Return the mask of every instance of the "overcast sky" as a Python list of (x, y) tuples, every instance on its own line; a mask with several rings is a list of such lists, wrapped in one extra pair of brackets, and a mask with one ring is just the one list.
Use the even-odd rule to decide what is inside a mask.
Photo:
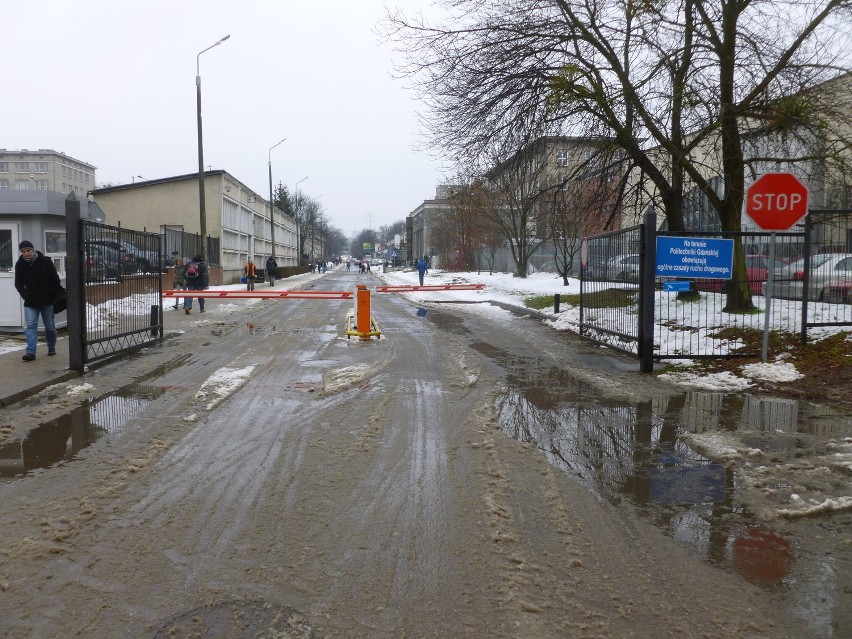
[(279, 0), (148, 0), (139, 3), (114, 0), (45, 0), (4, 4), (0, 26), (0, 49), (6, 62), (0, 111), (0, 149), (53, 149), (96, 166), (99, 186), (198, 172), (196, 112), (196, 56), (225, 35), (231, 38), (201, 55), (204, 165), (227, 171), (267, 199), (269, 148), (286, 136), (286, 141), (271, 152), (273, 180), (291, 187), (305, 176), (298, 189), (320, 200), (333, 224), (348, 234), (401, 220), (425, 199), (432, 198), (442, 175), (440, 159), (414, 148), (422, 146), (414, 98), (402, 82), (391, 78), (393, 49), (373, 31), (386, 5), (403, 7), (409, 14), (421, 8), (434, 14), (430, 0), (329, 0), (322, 2)]

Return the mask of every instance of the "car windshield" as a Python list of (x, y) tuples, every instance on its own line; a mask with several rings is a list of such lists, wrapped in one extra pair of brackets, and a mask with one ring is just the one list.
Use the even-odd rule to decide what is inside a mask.
[[(821, 266), (831, 258), (831, 254), (819, 254), (811, 256), (811, 269)], [(805, 265), (805, 260), (802, 258), (788, 265), (788, 269), (793, 272), (803, 270)]]

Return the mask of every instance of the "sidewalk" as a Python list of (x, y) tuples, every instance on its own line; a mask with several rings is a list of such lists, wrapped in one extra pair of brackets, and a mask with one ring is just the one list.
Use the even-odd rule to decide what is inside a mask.
[(61, 332), (57, 342), (56, 355), (49, 357), (43, 334), (39, 336), (39, 340), (35, 361), (25, 362), (21, 359), (26, 352), (23, 336), (3, 339), (7, 343), (19, 343), (21, 348), (0, 354), (0, 407), (4, 407), (24, 399), (37, 393), (46, 387), (78, 377), (78, 373), (68, 369), (68, 339)]
[[(26, 353), (23, 334), (11, 335), (0, 335), (0, 343), (15, 350), (0, 349), (0, 408), (8, 406), (34, 395), (49, 386), (79, 377), (78, 372), (68, 369), (69, 357), (68, 351), (69, 343), (65, 331), (60, 329), (55, 356), (49, 357), (43, 333), (40, 332), (35, 361), (25, 362), (20, 358)], [(168, 309), (164, 314), (164, 325), (166, 332), (189, 329), (196, 322), (216, 318), (215, 307), (219, 304), (228, 304), (225, 300), (208, 300), (208, 307), (213, 313), (200, 314), (198, 299), (194, 301), (192, 315), (186, 315), (181, 308), (177, 310), (171, 310), (175, 303), (174, 298), (164, 298), (163, 303)], [(279, 291), (291, 289), (319, 278), (323, 275), (307, 273), (277, 281), (273, 290)], [(245, 290), (245, 285), (238, 284), (213, 287), (218, 290)], [(258, 285), (258, 290), (266, 290), (268, 285)], [(183, 300), (181, 296), (178, 303), (182, 308)]]

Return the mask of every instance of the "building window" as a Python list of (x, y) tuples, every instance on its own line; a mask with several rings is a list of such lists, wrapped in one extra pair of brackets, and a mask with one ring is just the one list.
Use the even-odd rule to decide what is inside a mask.
[(29, 180), (16, 180), (15, 183), (15, 189), (18, 190), (29, 190)]
[(8, 173), (8, 163), (6, 162), (0, 162), (0, 173)]
[(35, 162), (35, 173), (49, 173), (49, 162)]
[(9, 229), (0, 229), (0, 272), (11, 273), (13, 270), (15, 259), (12, 249), (12, 231)]
[(20, 174), (29, 172), (29, 162), (15, 162), (15, 172)]
[(564, 167), (568, 166), (568, 152), (563, 150), (564, 151), (557, 151), (557, 166)]
[(62, 177), (67, 177), (67, 167), (64, 165), (62, 165)]
[(6, 179), (0, 179), (0, 190), (7, 190), (10, 188), (9, 181)]
[(48, 182), (47, 180), (36, 180), (36, 190), (45, 191), (47, 191), (49, 187)]
[(63, 231), (45, 231), (45, 253), (66, 253), (66, 233)]

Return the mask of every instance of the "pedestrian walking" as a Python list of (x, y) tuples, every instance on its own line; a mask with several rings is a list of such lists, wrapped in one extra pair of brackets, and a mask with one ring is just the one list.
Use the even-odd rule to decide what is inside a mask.
[[(174, 264), (173, 289), (176, 290), (184, 290), (186, 281), (185, 275), (186, 267), (185, 261), (180, 257), (175, 257)], [(179, 305), (179, 298), (175, 296), (175, 304), (173, 308), (178, 309)]]
[(34, 246), (30, 241), (24, 240), (19, 245), (20, 256), (15, 265), (15, 287), (24, 302), (25, 316), (26, 351), (21, 360), (28, 362), (36, 359), (39, 317), (42, 318), (49, 357), (55, 355), (57, 338), (54, 313), (54, 303), (65, 293), (52, 260), (35, 250)]
[(250, 258), (246, 264), (244, 268), (244, 275), (246, 279), (247, 291), (253, 291), (255, 286), (256, 274), (256, 269), (253, 262)]
[[(185, 266), (185, 278), (186, 290), (191, 291), (200, 291), (209, 288), (209, 273), (208, 266), (201, 255), (197, 255), (189, 262)], [(187, 316), (191, 313), (193, 297), (184, 297), (184, 309)], [(205, 300), (202, 296), (198, 298), (200, 312), (205, 313)]]
[(416, 261), (416, 266), (418, 273), (420, 287), (424, 285), (424, 276), (427, 271), (428, 273), (426, 260), (425, 255)]
[(274, 286), (275, 282), (277, 263), (275, 259), (271, 255), (266, 262), (266, 272), (269, 278), (269, 283), (270, 287)]

